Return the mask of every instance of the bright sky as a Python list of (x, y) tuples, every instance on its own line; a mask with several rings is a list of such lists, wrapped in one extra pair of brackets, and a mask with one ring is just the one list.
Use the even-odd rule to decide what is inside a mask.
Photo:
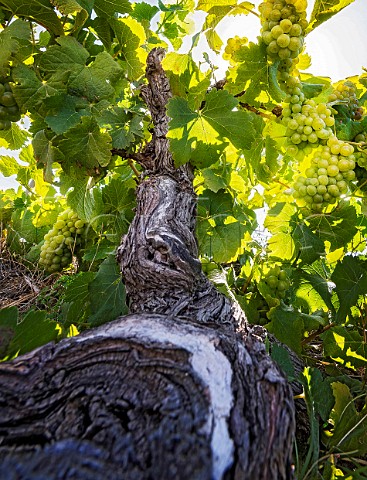
[[(312, 65), (309, 70), (315, 75), (331, 77), (335, 81), (362, 73), (362, 67), (367, 67), (367, 0), (355, 0), (352, 4), (319, 27), (306, 38), (306, 50), (312, 59)], [(260, 24), (258, 18), (251, 14), (246, 16), (229, 17), (221, 22), (218, 27), (218, 32), (224, 42), (229, 37), (237, 35), (241, 37), (245, 36), (254, 42), (259, 34)], [(12, 178), (4, 178), (0, 173), (0, 189), (13, 188), (16, 184)], [(218, 79), (222, 78), (225, 70), (225, 63), (218, 57), (212, 60), (218, 65), (221, 61), (222, 67), (218, 75)], [(199, 23), (203, 18), (202, 12), (198, 12), (195, 16)], [(196, 58), (202, 60), (202, 54), (200, 50), (196, 52)], [(157, 0), (144, 0), (151, 4), (158, 4)], [(310, 0), (309, 5), (309, 12), (311, 12), (314, 2)], [(203, 41), (199, 46), (204, 50), (208, 50)], [(261, 0), (252, 0), (257, 7), (261, 2)], [(4, 153), (4, 149), (0, 148), (0, 154)]]
[[(362, 73), (362, 67), (367, 67), (367, 0), (355, 0), (353, 3), (309, 34), (306, 39), (306, 52), (311, 56), (312, 62), (310, 70), (314, 75), (330, 77), (334, 81)], [(229, 17), (220, 23), (217, 30), (223, 41), (230, 37), (237, 35), (241, 37), (245, 36), (251, 41), (256, 41), (260, 28), (260, 20), (250, 13), (248, 16)], [(308, 13), (309, 19), (315, 0), (309, 0)], [(263, 0), (251, 0), (257, 7)]]

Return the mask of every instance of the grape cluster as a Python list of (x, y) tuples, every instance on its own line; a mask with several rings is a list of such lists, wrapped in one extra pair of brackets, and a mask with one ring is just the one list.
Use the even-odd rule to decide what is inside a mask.
[(317, 150), (312, 158), (310, 167), (306, 169), (305, 176), (299, 176), (294, 185), (294, 196), (302, 206), (306, 205), (312, 212), (321, 212), (325, 206), (335, 203), (340, 196), (348, 192), (349, 186), (349, 182), (355, 179), (355, 159), (353, 146), (345, 142), (339, 140), (335, 137), (331, 137), (322, 149)]
[(240, 37), (236, 35), (236, 36), (227, 40), (227, 43), (224, 51), (223, 58), (230, 61), (232, 60), (235, 53), (243, 46), (244, 46), (248, 44), (248, 38), (244, 37)]
[(0, 79), (0, 130), (9, 130), (11, 127), (11, 122), (16, 122), (20, 120), (21, 115), (17, 104), (13, 94), (9, 83), (10, 77)]
[(72, 255), (77, 247), (81, 244), (81, 236), (84, 232), (85, 223), (71, 210), (67, 209), (58, 215), (57, 219), (53, 227), (44, 237), (44, 243), (41, 248), (40, 259), (40, 264), (50, 273), (62, 270), (72, 262)]
[(299, 79), (299, 72), (297, 69), (297, 65), (299, 62), (299, 58), (292, 59), (288, 58), (279, 62), (277, 75), (279, 86), (288, 94), (293, 95), (293, 88), (301, 88), (301, 83)]
[(257, 323), (260, 325), (264, 325), (269, 322), (268, 316), (267, 315), (269, 311), (269, 307), (268, 304), (264, 298), (258, 293), (255, 299), (256, 299), (256, 308), (258, 316)]
[[(288, 276), (285, 270), (281, 269), (277, 264), (269, 270), (265, 276), (264, 281), (271, 291), (271, 297), (281, 299), (285, 298), (286, 292), (290, 286), (290, 281)], [(273, 306), (269, 304), (268, 299), (267, 299), (269, 306)]]
[(294, 148), (288, 148), (288, 153), (295, 155), (299, 149), (301, 150), (308, 146), (315, 147), (321, 142), (326, 140), (333, 136), (333, 132), (331, 128), (335, 122), (331, 109), (324, 103), (317, 104), (313, 99), (304, 101), (304, 97), (299, 87), (295, 87), (292, 91), (292, 95), (288, 94), (285, 100), (287, 105), (283, 108), (282, 117), (282, 123), (287, 127), (286, 134), (288, 138), (288, 144)]
[(259, 5), (260, 17), (262, 27), (261, 32), (261, 37), (263, 41), (267, 46), (266, 51), (270, 60), (275, 61), (296, 58), (302, 50), (304, 42), (304, 34), (308, 24), (306, 17), (307, 0), (266, 0)]
[(349, 114), (352, 119), (357, 121), (361, 119), (363, 115), (363, 109), (364, 108), (360, 107), (358, 99), (356, 95), (356, 86), (351, 82), (347, 81), (343, 83), (339, 83), (330, 95), (329, 94), (328, 101), (331, 102), (336, 102), (336, 107), (340, 101), (344, 107), (346, 107)]

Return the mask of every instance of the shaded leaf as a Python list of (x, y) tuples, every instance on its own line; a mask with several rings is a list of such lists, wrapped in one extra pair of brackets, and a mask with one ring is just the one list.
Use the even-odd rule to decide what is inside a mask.
[(359, 296), (367, 294), (367, 262), (361, 260), (357, 257), (345, 256), (342, 261), (337, 264), (333, 273), (331, 279), (336, 285), (335, 290), (339, 299), (339, 308), (336, 317), (336, 321), (340, 323), (345, 321), (346, 317), (350, 312), (350, 308), (356, 304)]
[(332, 411), (331, 415), (334, 425), (333, 435), (328, 440), (329, 447), (337, 447), (339, 451), (348, 452), (352, 452), (356, 455), (365, 455), (367, 452), (367, 412), (366, 405), (360, 413), (356, 409), (353, 398), (347, 385), (340, 382), (334, 382), (332, 385), (333, 392), (335, 399), (335, 405)]
[(64, 138), (59, 144), (59, 148), (65, 158), (62, 166), (68, 170), (72, 166), (80, 169), (90, 175), (94, 175), (100, 168), (109, 164), (111, 157), (111, 138), (109, 134), (101, 132), (94, 118), (90, 117), (82, 117), (82, 122), (71, 128), (65, 133)]
[(271, 322), (266, 325), (267, 330), (276, 336), (278, 340), (287, 345), (294, 351), (300, 355), (302, 349), (301, 344), (304, 332), (304, 326), (303, 319), (297, 311), (282, 309), (284, 308), (277, 308), (272, 311)]
[(332, 250), (343, 247), (349, 242), (351, 241), (357, 232), (356, 224), (357, 222), (357, 215), (354, 207), (343, 203), (332, 212), (324, 215), (314, 216), (309, 219), (309, 224), (311, 229), (321, 240), (330, 242)]
[(94, 222), (98, 222), (98, 218), (103, 212), (104, 208), (102, 200), (102, 194), (99, 188), (90, 188), (87, 180), (76, 183), (73, 190), (68, 195), (67, 200), (69, 205), (78, 215), (78, 217), (87, 223), (93, 224)]
[(38, 23), (56, 35), (64, 35), (62, 24), (49, 0), (22, 0), (21, 2), (18, 0), (1, 0), (0, 4), (17, 16), (29, 18), (29, 19)]
[(336, 326), (322, 334), (321, 339), (322, 337), (324, 348), (324, 355), (329, 357), (338, 362), (344, 365), (348, 368), (356, 369), (360, 367), (367, 367), (367, 350), (362, 337), (357, 331), (353, 331), (342, 326)]
[(119, 316), (127, 313), (128, 311), (125, 300), (125, 289), (121, 278), (121, 274), (114, 255), (110, 255), (104, 260), (99, 269), (94, 279), (89, 286), (92, 314), (87, 321), (92, 325), (98, 325), (115, 319)]
[(98, 16), (109, 17), (113, 17), (117, 13), (127, 13), (131, 12), (131, 5), (129, 0), (94, 0), (94, 8)]
[(56, 340), (61, 330), (60, 326), (55, 322), (46, 318), (48, 312), (44, 311), (29, 311), (20, 323), (18, 323), (15, 329), (15, 334), (9, 346), (9, 355), (14, 356), (23, 354), (52, 341)]

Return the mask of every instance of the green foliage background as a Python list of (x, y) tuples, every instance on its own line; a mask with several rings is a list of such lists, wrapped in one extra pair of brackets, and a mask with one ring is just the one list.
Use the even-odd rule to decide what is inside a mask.
[[(65, 207), (71, 207), (88, 226), (82, 248), (75, 252), (74, 267), (55, 275), (55, 285), (42, 291), (33, 308), (22, 314), (14, 307), (0, 309), (0, 357), (6, 361), (52, 340), (72, 335), (127, 313), (124, 287), (113, 254), (133, 217), (136, 184), (140, 181), (140, 166), (133, 160), (151, 138), (151, 120), (138, 91), (145, 82), (144, 73), (146, 54), (156, 46), (169, 50), (163, 64), (171, 83), (173, 97), (168, 104), (170, 146), (177, 167), (189, 161), (195, 168), (194, 186), (198, 196), (197, 232), (203, 269), (222, 293), (238, 301), (252, 323), (262, 325), (303, 358), (307, 366), (300, 379), (312, 429), (306, 454), (295, 459), (298, 479), (367, 478), (367, 415), (366, 392), (367, 342), (367, 260), (366, 256), (367, 204), (365, 190), (354, 183), (352, 191), (321, 213), (311, 213), (295, 204), (292, 187), (295, 171), (303, 173), (311, 161), (308, 155), (292, 157), (286, 150), (285, 129), (275, 112), (284, 105), (284, 94), (277, 81), (277, 65), (268, 61), (264, 44), (244, 42), (229, 62), (225, 85), (216, 88), (215, 68), (205, 53), (201, 65), (195, 62), (192, 55), (202, 34), (214, 52), (223, 52), (224, 46), (216, 30), (219, 22), (230, 21), (231, 15), (258, 15), (252, 2), (221, 0), (159, 0), (156, 6), (124, 0), (0, 0), (0, 78), (10, 78), (11, 89), (23, 117), (8, 130), (0, 130), (0, 145), (9, 151), (0, 157), (0, 172), (6, 176), (15, 175), (21, 187), (0, 192), (0, 220), (7, 247), (13, 255), (36, 270), (43, 239)], [(356, 121), (345, 113), (342, 103), (333, 107), (338, 122), (334, 133), (363, 155), (364, 142), (353, 142), (357, 134), (367, 132), (367, 115)], [(315, 0), (307, 33), (349, 5), (354, 0)], [(323, 103), (335, 87), (328, 78), (315, 77), (300, 68), (300, 79), (307, 96)], [(265, 279), (275, 266), (284, 271), (289, 282), (282, 298), (276, 297)], [(295, 374), (286, 349), (275, 346), (271, 354), (293, 381)], [(354, 84), (361, 109), (366, 104), (367, 73), (347, 79)], [(201, 31), (196, 32), (190, 15), (196, 8), (206, 14)], [(192, 47), (188, 53), (178, 53), (185, 37), (192, 36)], [(52, 309), (45, 308), (50, 294), (58, 298)], [(259, 220), (264, 214), (265, 235), (259, 235)], [(300, 63), (307, 66), (307, 57), (303, 55)]]

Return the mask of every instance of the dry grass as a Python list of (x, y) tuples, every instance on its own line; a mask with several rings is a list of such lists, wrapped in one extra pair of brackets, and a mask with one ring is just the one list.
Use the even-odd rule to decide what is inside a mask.
[(25, 262), (11, 253), (7, 247), (5, 238), (0, 238), (0, 308), (17, 306), (20, 312), (25, 312), (35, 303), (38, 296), (42, 289), (49, 287), (54, 283), (57, 277), (53, 275), (46, 277), (38, 267)]

